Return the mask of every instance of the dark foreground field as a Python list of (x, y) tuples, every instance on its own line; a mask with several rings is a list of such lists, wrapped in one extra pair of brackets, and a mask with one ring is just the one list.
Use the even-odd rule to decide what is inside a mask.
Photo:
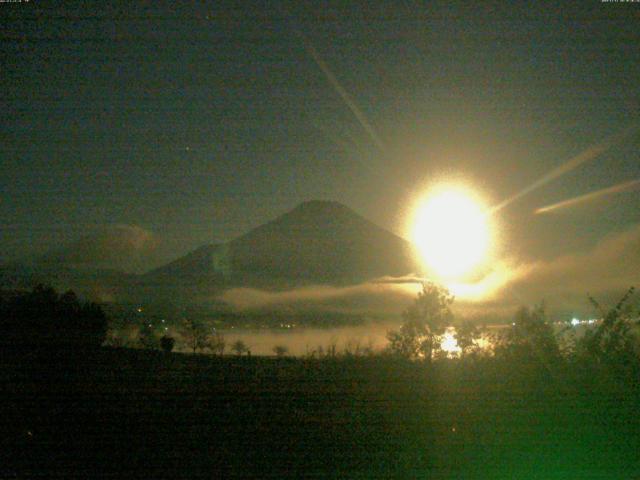
[(640, 478), (640, 401), (634, 379), (622, 382), (588, 365), (555, 369), (487, 360), (468, 362), (445, 361), (428, 366), (383, 357), (324, 359), (219, 358), (123, 349), (102, 349), (95, 357), (63, 367), (18, 368), (5, 360), (2, 366), (2, 435), (0, 476), (17, 478), (110, 476), (143, 477), (230, 477), (402, 478), (627, 479)]

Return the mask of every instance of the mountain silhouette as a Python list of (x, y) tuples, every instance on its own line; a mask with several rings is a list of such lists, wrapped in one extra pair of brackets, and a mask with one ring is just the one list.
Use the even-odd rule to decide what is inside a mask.
[(185, 256), (152, 271), (145, 275), (146, 282), (164, 284), (168, 283), (217, 286), (222, 287), (247, 286), (264, 288), (296, 286), (314, 284), (347, 285), (383, 276), (402, 276), (418, 271), (417, 257), (412, 244), (367, 220), (342, 204), (331, 201), (308, 201), (272, 221), (262, 225), (227, 243), (203, 246)]
[(91, 298), (107, 301), (138, 302), (144, 300), (189, 304), (205, 299), (210, 302), (223, 290), (236, 287), (250, 287), (268, 290), (277, 290), (312, 285), (351, 285), (386, 276), (397, 277), (419, 272), (418, 258), (412, 244), (364, 218), (340, 203), (331, 201), (309, 201), (229, 242), (202, 246), (184, 256), (144, 274), (137, 274), (153, 252), (156, 241), (149, 233), (137, 227), (121, 226), (102, 229), (77, 241), (34, 258), (0, 266), (0, 285), (4, 288), (29, 288), (38, 283), (50, 284), (61, 290), (71, 288)]

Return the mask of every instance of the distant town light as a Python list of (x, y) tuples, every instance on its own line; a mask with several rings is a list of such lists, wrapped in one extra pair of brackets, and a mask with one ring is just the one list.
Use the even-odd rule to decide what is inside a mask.
[(574, 326), (576, 326), (580, 324), (581, 323), (579, 319), (575, 318), (574, 317), (571, 321), (571, 325)]

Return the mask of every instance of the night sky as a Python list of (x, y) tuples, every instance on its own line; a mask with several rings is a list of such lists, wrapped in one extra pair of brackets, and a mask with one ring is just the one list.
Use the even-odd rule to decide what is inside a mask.
[[(203, 244), (228, 240), (311, 199), (339, 200), (375, 223), (406, 237), (405, 216), (413, 200), (436, 181), (459, 178), (496, 205), (578, 154), (640, 120), (640, 4), (602, 3), (598, 0), (564, 3), (526, 2), (517, 7), (508, 2), (217, 2), (50, 2), (0, 3), (1, 140), (0, 163), (0, 261), (46, 250), (108, 225), (136, 225), (161, 238), (162, 259), (173, 259)], [(638, 189), (548, 215), (533, 215), (536, 208), (640, 177), (640, 135), (637, 130), (594, 159), (516, 201), (498, 213), (503, 251), (530, 261), (589, 251), (602, 239), (640, 224), (640, 195)], [(317, 61), (326, 66), (366, 120), (363, 125)]]

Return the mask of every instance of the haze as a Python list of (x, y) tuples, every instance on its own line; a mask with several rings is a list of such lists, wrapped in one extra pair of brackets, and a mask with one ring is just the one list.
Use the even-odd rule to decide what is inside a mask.
[[(585, 294), (615, 295), (638, 280), (640, 241), (638, 98), (637, 13), (628, 6), (599, 3), (569, 5), (560, 12), (535, 4), (516, 6), (496, 2), (482, 12), (454, 2), (415, 3), (376, 2), (365, 9), (336, 2), (321, 7), (293, 2), (256, 8), (230, 2), (201, 5), (143, 6), (127, 1), (72, 8), (62, 3), (31, 2), (3, 8), (3, 123), (1, 229), (1, 262), (9, 264), (47, 261), (143, 273), (178, 259), (204, 245), (227, 243), (311, 200), (334, 200), (395, 235), (413, 241), (410, 227), (419, 199), (442, 184), (460, 184), (493, 208), (491, 245), (474, 270), (461, 271), (448, 283), (472, 312), (485, 314), (547, 299), (551, 308), (568, 315), (588, 309)], [(257, 296), (281, 292), (309, 300), (308, 289), (347, 288), (363, 292), (382, 277), (429, 276), (435, 272), (427, 270), (386, 271), (351, 283), (331, 277), (285, 285), (263, 275), (260, 284), (234, 284), (233, 288), (257, 289)], [(401, 302), (380, 302), (398, 313), (415, 292), (414, 288)], [(110, 289), (96, 287), (104, 300), (119, 300)], [(233, 289), (214, 296), (235, 301)], [(557, 203), (564, 207), (534, 214)], [(320, 292), (314, 299), (336, 298)]]

